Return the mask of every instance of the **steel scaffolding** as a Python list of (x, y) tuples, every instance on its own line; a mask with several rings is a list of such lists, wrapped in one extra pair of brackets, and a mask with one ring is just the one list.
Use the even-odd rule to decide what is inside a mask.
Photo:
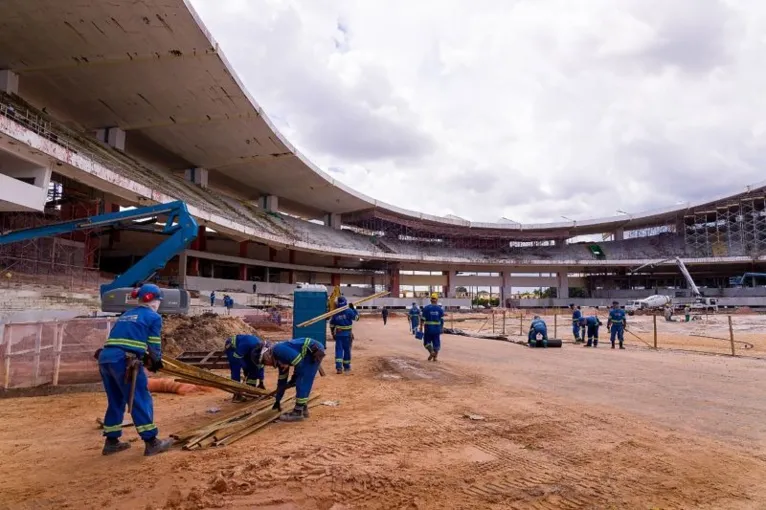
[(699, 257), (727, 257), (738, 256), (757, 257), (766, 253), (766, 198), (759, 196), (757, 197), (745, 197), (702, 210), (696, 210), (684, 217), (684, 240), (690, 254)]

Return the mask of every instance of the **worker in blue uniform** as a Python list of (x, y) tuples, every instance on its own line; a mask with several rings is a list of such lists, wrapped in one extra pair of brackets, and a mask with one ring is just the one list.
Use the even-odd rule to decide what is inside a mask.
[[(352, 330), (354, 321), (358, 321), (359, 315), (352, 302), (349, 308), (332, 316), (330, 320), (330, 327), (335, 339), (335, 365), (337, 374), (350, 373), (351, 368)], [(343, 296), (339, 296), (336, 303), (339, 308), (347, 305), (347, 299)]]
[[(245, 384), (256, 387), (261, 389), (265, 389), (264, 377), (264, 366), (260, 362), (260, 353), (265, 343), (259, 337), (252, 335), (235, 335), (226, 339), (224, 348), (229, 364), (231, 375), (231, 379), (237, 382), (241, 382), (241, 373), (244, 372), (245, 380)], [(245, 400), (243, 396), (235, 393), (233, 401), (238, 402)]]
[(430, 299), (430, 304), (426, 305), (422, 310), (422, 320), (420, 324), (420, 329), (424, 334), (424, 346), (429, 353), (428, 361), (437, 361), (439, 350), (440, 352), (440, 336), (442, 332), (444, 321), (444, 312), (442, 307), (438, 304), (438, 293), (432, 293)]
[(585, 334), (584, 327), (581, 334), (580, 319), (582, 318), (582, 314), (581, 307), (574, 304), (570, 304), (570, 308), (572, 311), (572, 329), (575, 341), (575, 343), (583, 342)]
[[(261, 359), (263, 364), (275, 367), (279, 370), (278, 381), (274, 405), (272, 409), (281, 411), (281, 401), (287, 388), (295, 386), (296, 390), (295, 407), (293, 411), (281, 415), (280, 419), (284, 421), (299, 421), (309, 417), (308, 403), (313, 383), (325, 354), (325, 350), (321, 343), (311, 338), (300, 338), (265, 346), (262, 352)], [(294, 371), (292, 379), (288, 381), (290, 366)]]
[(581, 317), (580, 322), (580, 326), (586, 330), (588, 339), (587, 344), (583, 347), (597, 347), (598, 343), (598, 336), (599, 328), (602, 323), (596, 316), (591, 316), (587, 317)]
[(121, 315), (111, 330), (105, 345), (97, 354), (100, 374), (106, 392), (108, 405), (104, 419), (104, 433), (106, 440), (101, 454), (108, 455), (128, 449), (131, 443), (119, 441), (126, 406), (129, 402), (133, 377), (135, 377), (135, 390), (131, 415), (137, 431), (145, 443), (144, 455), (149, 456), (167, 451), (173, 443), (172, 439), (159, 440), (157, 427), (153, 418), (153, 401), (148, 389), (147, 377), (141, 363), (154, 373), (162, 368), (161, 332), (163, 319), (157, 312), (163, 297), (162, 289), (153, 284), (145, 284), (133, 291), (132, 297), (138, 300), (139, 305)]
[(210, 305), (212, 308), (215, 304), (215, 302), (216, 296), (215, 291), (211, 291), (210, 296)]
[(411, 327), (411, 332), (414, 336), (419, 328), (420, 318), (420, 310), (414, 301), (408, 313)]
[(530, 347), (536, 347), (536, 343), (539, 337), (542, 337), (543, 347), (547, 348), (548, 344), (547, 327), (546, 323), (536, 314), (530, 324), (530, 328), (528, 334), (528, 343)]
[(612, 308), (609, 313), (607, 324), (607, 328), (610, 332), (611, 349), (615, 349), (615, 340), (619, 340), (619, 348), (624, 350), (624, 331), (626, 327), (626, 314), (625, 310), (619, 307), (619, 303), (617, 301), (613, 301)]

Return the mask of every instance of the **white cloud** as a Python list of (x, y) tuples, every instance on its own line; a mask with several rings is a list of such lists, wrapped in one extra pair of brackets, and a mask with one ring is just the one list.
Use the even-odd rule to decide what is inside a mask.
[(371, 196), (407, 208), (489, 222), (504, 216), (519, 221), (559, 221), (561, 214), (578, 219), (660, 207), (730, 191), (763, 179), (766, 106), (766, 45), (766, 3), (753, 0), (421, 0), (414, 2), (399, 0), (193, 0), (194, 5), (255, 98), (299, 149), (347, 184)]

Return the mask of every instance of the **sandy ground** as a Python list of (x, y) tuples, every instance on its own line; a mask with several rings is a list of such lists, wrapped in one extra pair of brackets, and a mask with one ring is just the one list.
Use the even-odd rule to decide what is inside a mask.
[[(158, 509), (162, 508), (307, 509), (559, 509), (757, 509), (766, 507), (766, 401), (766, 363), (762, 360), (650, 350), (631, 345), (626, 351), (565, 346), (561, 349), (530, 349), (506, 342), (445, 336), (439, 363), (429, 363), (420, 344), (407, 334), (405, 320), (395, 319), (385, 327), (377, 320), (362, 320), (356, 328), (354, 375), (319, 378), (315, 388), (324, 400), (340, 400), (339, 407), (316, 407), (309, 421), (297, 424), (275, 424), (233, 446), (196, 452), (176, 451), (154, 458), (142, 458), (140, 441), (130, 450), (113, 457), (100, 456), (101, 438), (95, 424), (106, 402), (102, 394), (86, 394), (0, 400), (0, 508), (26, 509), (73, 508)], [(213, 418), (207, 408), (232, 409), (223, 393), (184, 396), (156, 395), (156, 420), (164, 435)], [(485, 420), (470, 420), (465, 414), (480, 414)], [(125, 436), (134, 441), (137, 433), (130, 429)]]

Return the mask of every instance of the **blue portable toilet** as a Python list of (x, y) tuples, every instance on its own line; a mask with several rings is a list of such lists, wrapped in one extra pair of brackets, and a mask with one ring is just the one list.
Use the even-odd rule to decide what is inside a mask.
[(312, 338), (320, 342), (326, 347), (326, 335), (327, 329), (325, 320), (320, 321), (312, 325), (306, 327), (298, 328), (296, 325), (314, 318), (327, 312), (327, 305), (328, 295), (327, 288), (322, 285), (303, 285), (294, 290), (293, 338)]

